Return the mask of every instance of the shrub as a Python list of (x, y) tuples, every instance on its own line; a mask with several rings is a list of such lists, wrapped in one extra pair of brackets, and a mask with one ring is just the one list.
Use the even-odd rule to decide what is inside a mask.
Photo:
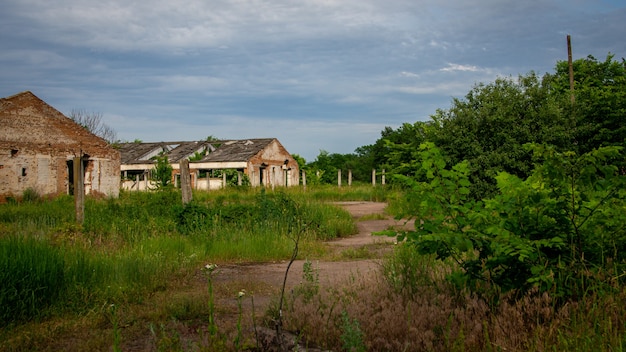
[(440, 259), (451, 258), (460, 264), (461, 270), (450, 277), (459, 285), (468, 284), (477, 291), (496, 289), (490, 295), (511, 290), (527, 291), (534, 287), (551, 292), (557, 297), (568, 298), (580, 297), (590, 288), (610, 289), (615, 282), (624, 280), (619, 275), (624, 269), (626, 257), (626, 230), (623, 225), (626, 220), (626, 207), (624, 185), (626, 178), (620, 174), (614, 162), (622, 157), (620, 147), (606, 147), (578, 156), (571, 152), (558, 153), (551, 147), (529, 145), (539, 163), (527, 181), (503, 172), (497, 176), (499, 195), (483, 201), (475, 201), (470, 196), (469, 168), (466, 162), (448, 168), (440, 151), (433, 144), (423, 144), (422, 151), (423, 166), (428, 181), (422, 182), (406, 177), (400, 177), (412, 187), (407, 195), (408, 215), (417, 218), (415, 230), (399, 234), (399, 239), (409, 241), (420, 253), (437, 255)]

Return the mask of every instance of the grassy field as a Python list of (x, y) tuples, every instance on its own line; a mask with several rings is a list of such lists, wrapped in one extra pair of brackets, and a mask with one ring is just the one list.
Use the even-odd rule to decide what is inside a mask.
[[(84, 225), (74, 224), (72, 197), (44, 200), (32, 195), (0, 206), (0, 351), (111, 350), (133, 350), (135, 340), (149, 340), (152, 351), (208, 351), (259, 350), (252, 328), (264, 326), (275, 316), (276, 311), (256, 312), (256, 326), (242, 328), (241, 315), (254, 315), (244, 291), (233, 308), (212, 307), (214, 300), (233, 295), (240, 287), (213, 285), (208, 270), (200, 271), (207, 263), (228, 264), (287, 260), (292, 254), (295, 235), (300, 236), (300, 258), (330, 260), (321, 241), (354, 234), (356, 226), (349, 213), (330, 203), (334, 201), (390, 201), (394, 210), (397, 191), (378, 187), (364, 186), (356, 187), (314, 187), (276, 191), (244, 188), (194, 194), (194, 201), (183, 208), (179, 192), (123, 193), (116, 199), (87, 199)], [(342, 287), (321, 287), (316, 279), (314, 264), (305, 269), (301, 285), (290, 294), (285, 311), (285, 327), (308, 342), (331, 350), (448, 351), (622, 351), (626, 345), (626, 311), (623, 293), (587, 292), (583, 299), (557, 308), (549, 295), (530, 295), (520, 298), (502, 297), (498, 306), (448, 284), (445, 278), (453, 264), (439, 262), (431, 257), (418, 255), (408, 246), (398, 245), (394, 253), (384, 258), (379, 275), (356, 277)], [(220, 332), (210, 331), (212, 315), (231, 317), (229, 323), (220, 322)], [(198, 285), (198, 275), (207, 275)]]

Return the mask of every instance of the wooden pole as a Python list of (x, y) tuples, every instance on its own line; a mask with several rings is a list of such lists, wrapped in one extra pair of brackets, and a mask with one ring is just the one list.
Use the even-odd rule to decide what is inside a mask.
[(75, 204), (76, 222), (79, 224), (83, 224), (84, 220), (84, 172), (83, 161), (82, 157), (73, 157), (73, 177), (74, 189), (73, 191), (75, 200)]
[(571, 95), (570, 100), (571, 98), (571, 104), (575, 104), (574, 85), (574, 78), (573, 65), (572, 54), (571, 39), (570, 35), (567, 35), (567, 39), (568, 61), (569, 75), (570, 89)]

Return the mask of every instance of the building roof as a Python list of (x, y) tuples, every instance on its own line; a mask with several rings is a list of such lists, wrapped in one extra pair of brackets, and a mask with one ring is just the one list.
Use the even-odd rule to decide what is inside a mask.
[(210, 142), (202, 141), (176, 141), (172, 142), (128, 143), (117, 144), (122, 156), (121, 164), (139, 164), (154, 163), (154, 158), (162, 153), (168, 156), (168, 161), (172, 163), (176, 163), (183, 159), (192, 156), (197, 152), (203, 153), (207, 150), (215, 150), (215, 148)]
[(5, 98), (0, 98), (0, 143), (14, 146), (20, 148), (27, 145), (41, 149), (50, 149), (63, 150), (75, 153), (88, 153), (101, 155), (105, 154), (112, 156), (117, 153), (105, 140), (93, 134), (39, 98), (29, 91), (25, 91)]
[(237, 162), (246, 161), (256, 155), (272, 142), (276, 138), (265, 138), (261, 139), (226, 140), (210, 141), (189, 141), (167, 142), (135, 143), (125, 143), (119, 144), (119, 148), (122, 158), (121, 163), (126, 165), (135, 164), (144, 164), (155, 163), (154, 157), (162, 153), (167, 154), (169, 163), (177, 163), (183, 159), (191, 157), (197, 152), (205, 154), (205, 157), (197, 161), (204, 162)]
[(233, 162), (246, 161), (256, 155), (272, 142), (276, 138), (264, 138), (260, 139), (254, 139), (232, 140), (214, 142), (214, 145), (218, 145), (217, 149), (203, 158), (201, 162)]

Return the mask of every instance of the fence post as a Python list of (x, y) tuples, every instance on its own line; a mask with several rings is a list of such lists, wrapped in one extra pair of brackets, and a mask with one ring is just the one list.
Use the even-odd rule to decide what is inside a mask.
[(180, 176), (181, 182), (182, 204), (188, 204), (192, 199), (191, 179), (189, 167), (189, 162), (186, 158), (180, 161)]
[(83, 224), (84, 220), (84, 172), (83, 161), (82, 157), (73, 157), (73, 178), (74, 188), (73, 190), (75, 201), (76, 222), (79, 224)]
[(341, 187), (341, 169), (339, 169), (338, 172), (338, 187)]
[(352, 171), (350, 168), (348, 171), (348, 186), (351, 186), (352, 182)]
[(372, 169), (372, 185), (375, 186), (376, 186), (376, 169)]
[(384, 187), (385, 184), (385, 169), (382, 169), (382, 182), (381, 182)]

